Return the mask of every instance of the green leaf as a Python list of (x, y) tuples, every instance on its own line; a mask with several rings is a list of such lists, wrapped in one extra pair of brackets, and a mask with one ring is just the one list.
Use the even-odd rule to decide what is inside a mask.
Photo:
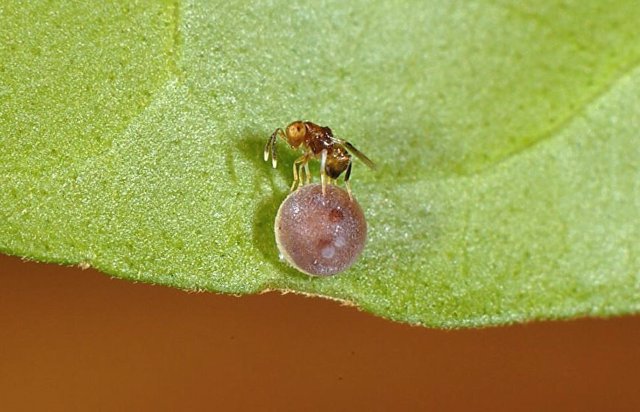
[[(5, 2), (0, 6), (0, 251), (39, 260), (91, 266), (117, 277), (190, 289), (242, 294), (270, 290), (294, 291), (352, 302), (365, 310), (394, 320), (440, 327), (478, 326), (548, 318), (640, 312), (640, 105), (640, 9), (635, 1), (568, 0), (563, 2), (511, 1), (315, 2), (150, 2), (93, 3)], [(381, 165), (375, 173), (355, 163), (352, 187), (368, 218), (370, 237), (362, 258), (349, 272), (330, 278), (309, 278), (280, 263), (274, 241), (273, 218), (290, 185), (294, 153), (280, 144), (281, 164), (275, 171), (260, 156), (271, 131), (301, 117), (330, 127)]]

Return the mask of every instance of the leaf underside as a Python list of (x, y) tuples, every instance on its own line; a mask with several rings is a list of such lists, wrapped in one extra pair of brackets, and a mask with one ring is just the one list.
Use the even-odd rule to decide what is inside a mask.
[[(586, 315), (601, 316), (640, 312), (640, 105), (640, 9), (635, 1), (505, 1), (321, 2), (276, 2), (130, 2), (90, 3), (6, 2), (0, 6), (0, 251), (33, 259), (94, 267), (116, 277), (189, 289), (241, 294), (280, 289), (348, 301), (367, 311), (393, 320), (438, 327), (467, 327)], [(354, 192), (368, 217), (369, 239), (361, 260), (344, 274), (329, 278), (310, 278), (280, 263), (273, 236), (273, 220), (292, 180), (291, 164), (296, 154), (280, 142), (278, 170), (262, 160), (262, 147), (273, 130), (299, 118), (330, 126), (339, 137), (347, 139), (380, 165), (374, 173), (356, 161), (352, 178)]]

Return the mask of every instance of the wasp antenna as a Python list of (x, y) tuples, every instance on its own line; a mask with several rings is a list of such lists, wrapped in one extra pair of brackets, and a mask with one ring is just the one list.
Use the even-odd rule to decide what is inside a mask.
[(269, 157), (269, 154), (271, 154), (273, 167), (276, 168), (277, 164), (276, 150), (275, 146), (278, 135), (283, 133), (282, 129), (278, 128), (274, 132), (270, 137), (267, 143), (264, 148), (263, 156), (265, 161), (268, 161)]
[(269, 157), (270, 147), (271, 140), (269, 140), (265, 146), (264, 149), (264, 161), (268, 161)]
[(271, 140), (271, 151), (272, 163), (272, 167), (275, 168), (277, 167), (277, 159), (276, 146), (277, 138), (278, 134), (282, 133), (282, 129), (279, 128), (275, 130), (275, 131), (271, 137), (270, 142)]

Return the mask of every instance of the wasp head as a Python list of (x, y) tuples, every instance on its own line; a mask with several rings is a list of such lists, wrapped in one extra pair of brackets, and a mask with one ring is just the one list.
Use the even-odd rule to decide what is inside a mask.
[(292, 123), (286, 128), (285, 132), (287, 140), (290, 145), (295, 148), (299, 147), (304, 141), (306, 133), (306, 128), (304, 122), (300, 121), (297, 121)]

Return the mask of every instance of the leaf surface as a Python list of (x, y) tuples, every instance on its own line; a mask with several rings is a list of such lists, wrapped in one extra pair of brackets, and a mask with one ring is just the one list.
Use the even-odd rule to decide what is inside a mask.
[[(324, 296), (350, 302), (368, 311), (398, 321), (441, 327), (481, 326), (545, 318), (632, 313), (640, 310), (640, 148), (638, 144), (640, 79), (640, 9), (634, 1), (517, 2), (480, 0), (476, 1), (350, 2), (125, 2), (109, 4), (10, 2), (0, 5), (0, 251), (39, 260), (91, 266), (117, 277), (189, 289), (241, 294), (277, 289)], [(281, 166), (275, 170), (262, 160), (262, 148), (273, 129), (303, 118), (328, 126), (376, 161), (380, 167), (374, 173), (355, 163), (352, 188), (368, 218), (370, 238), (361, 260), (345, 274), (325, 279), (302, 276), (279, 261), (273, 234), (275, 212), (289, 190), (294, 153), (280, 143)]]

